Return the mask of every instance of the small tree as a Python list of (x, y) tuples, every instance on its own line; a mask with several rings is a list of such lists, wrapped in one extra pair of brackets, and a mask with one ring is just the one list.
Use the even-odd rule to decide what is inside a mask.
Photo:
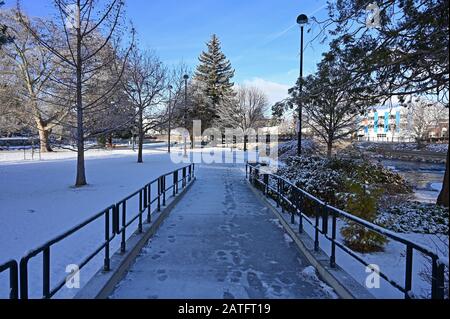
[(165, 101), (167, 88), (167, 70), (159, 59), (153, 54), (149, 52), (139, 52), (137, 48), (134, 48), (131, 53), (125, 75), (122, 80), (123, 87), (134, 107), (137, 114), (137, 118), (136, 122), (138, 131), (138, 163), (143, 163), (143, 147), (145, 134), (151, 129), (162, 125), (166, 118), (164, 114), (167, 110)]
[(235, 98), (231, 98), (219, 108), (218, 116), (219, 116), (218, 122), (222, 127), (229, 128), (238, 128), (242, 130), (244, 134), (244, 151), (247, 151), (247, 135), (249, 130), (252, 129), (256, 130), (264, 125), (265, 114), (268, 109), (268, 99), (264, 92), (254, 87), (239, 87), (236, 91)]
[[(351, 194), (348, 199), (346, 206), (346, 210), (352, 214), (365, 220), (372, 222), (377, 218), (377, 206), (380, 197), (381, 191), (374, 189), (369, 191), (366, 186), (355, 183), (348, 186), (349, 190)], [(341, 229), (341, 233), (344, 238), (346, 245), (357, 252), (366, 253), (378, 251), (382, 251), (384, 246), (387, 242), (386, 238), (351, 221), (348, 221), (346, 226)]]
[[(309, 128), (325, 142), (327, 146), (327, 153), (329, 157), (332, 155), (334, 144), (338, 141), (352, 135), (359, 129), (358, 118), (370, 106), (377, 100), (372, 99), (360, 98), (364, 91), (367, 95), (371, 90), (371, 86), (355, 86), (351, 79), (351, 74), (346, 71), (346, 62), (342, 60), (341, 53), (338, 48), (332, 47), (329, 53), (324, 54), (324, 58), (318, 65), (318, 70), (315, 74), (308, 77), (303, 81), (304, 89), (300, 95), (299, 89), (301, 80), (298, 81), (297, 86), (290, 90), (291, 98), (286, 101), (284, 109), (288, 106), (292, 108), (300, 102), (302, 103), (304, 115)], [(283, 109), (282, 105), (279, 103), (273, 107), (274, 115), (279, 116)]]
[(439, 103), (423, 100), (425, 99), (419, 99), (413, 103), (410, 107), (410, 111), (412, 116), (412, 133), (416, 141), (419, 146), (419, 148), (423, 147), (423, 142), (429, 138), (430, 130), (436, 127), (436, 125), (444, 119), (448, 119), (448, 108), (444, 107)]

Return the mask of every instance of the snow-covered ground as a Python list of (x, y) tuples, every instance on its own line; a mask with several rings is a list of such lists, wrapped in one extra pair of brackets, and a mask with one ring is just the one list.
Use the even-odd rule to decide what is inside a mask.
[[(19, 152), (0, 152), (0, 264), (12, 258), (18, 260), (29, 250), (36, 248), (132, 193), (159, 176), (183, 165), (173, 163), (163, 149), (150, 149), (145, 151), (144, 164), (136, 164), (137, 154), (130, 150), (106, 151), (87, 151), (86, 169), (89, 186), (79, 189), (72, 188), (75, 178), (75, 153), (63, 151), (57, 153), (45, 154), (42, 161), (23, 161)], [(103, 220), (95, 223), (56, 246), (52, 251), (52, 285), (65, 277), (65, 267), (69, 264), (77, 264), (102, 242), (103, 235)], [(40, 293), (41, 286), (40, 277), (42, 258), (38, 257), (30, 262), (30, 280), (37, 279), (30, 283), (32, 297)], [(86, 282), (89, 278), (102, 264), (102, 255), (82, 272), (82, 282)], [(6, 296), (6, 273), (0, 276), (0, 298)], [(61, 296), (71, 296), (74, 292), (66, 291)]]
[[(28, 251), (44, 244), (49, 240), (61, 234), (139, 189), (157, 177), (185, 165), (195, 158), (193, 154), (186, 163), (174, 161), (167, 153), (166, 144), (150, 144), (145, 146), (144, 157), (144, 164), (136, 164), (137, 153), (130, 150), (90, 150), (86, 152), (86, 172), (89, 185), (80, 189), (73, 188), (76, 165), (76, 153), (62, 150), (54, 153), (42, 154), (41, 160), (23, 160), (23, 151), (0, 151), (0, 265), (10, 259), (20, 260)], [(66, 277), (66, 266), (70, 264), (78, 264), (103, 242), (103, 220), (99, 220), (52, 248), (51, 255), (51, 278), (53, 287), (62, 279)], [(255, 153), (244, 155), (243, 151), (231, 152), (230, 148), (224, 149), (207, 148), (193, 151), (198, 160), (219, 162), (223, 161), (245, 163), (245, 160), (257, 160)], [(42, 282), (42, 257), (38, 256), (30, 261), (30, 297), (41, 296)], [(85, 284), (102, 265), (104, 257), (100, 254), (81, 271), (81, 284)], [(0, 275), (0, 298), (7, 296), (7, 274)], [(72, 297), (77, 291), (64, 290), (56, 297)], [(181, 146), (173, 147), (174, 154), (181, 154)], [(112, 244), (112, 252), (120, 246), (118, 241)]]
[[(358, 255), (370, 264), (377, 265), (382, 273), (386, 274), (389, 278), (404, 286), (405, 280), (406, 258), (406, 245), (389, 240), (383, 252), (363, 254)], [(428, 298), (431, 291), (431, 285), (420, 274), (430, 268), (431, 259), (414, 250), (413, 259), (413, 291), (416, 296), (420, 298)], [(448, 260), (448, 245), (444, 244), (448, 241), (448, 237), (443, 236), (409, 233), (411, 234), (398, 234), (406, 239), (419, 244), (438, 254), (442, 260)], [(364, 266), (348, 254), (337, 247), (336, 254), (336, 263), (348, 273), (364, 287), (369, 274)], [(404, 298), (403, 294), (383, 279), (381, 279), (379, 288), (369, 289), (369, 292), (373, 294), (376, 298), (385, 299), (398, 299)], [(320, 236), (320, 247), (329, 255), (331, 251), (331, 242), (322, 236)], [(314, 228), (304, 220), (304, 231), (312, 238), (314, 238)], [(295, 225), (290, 224), (292, 218), (286, 212), (283, 216), (294, 231), (298, 231), (298, 218)], [(337, 240), (342, 243), (343, 239), (339, 230), (345, 225), (342, 220), (338, 220), (337, 227)], [(329, 222), (330, 232), (332, 223), (331, 218)], [(446, 270), (448, 273), (448, 263)]]
[[(145, 149), (145, 164), (136, 164), (136, 152), (129, 150), (101, 151), (95, 149), (86, 153), (86, 164), (89, 186), (81, 189), (72, 188), (75, 179), (76, 153), (63, 151), (49, 154), (43, 154), (42, 161), (23, 161), (23, 153), (14, 151), (0, 153), (0, 264), (12, 258), (19, 260), (29, 250), (37, 247), (81, 222), (133, 192), (160, 175), (185, 164), (175, 164), (166, 152), (165, 147), (151, 147)], [(66, 265), (77, 264), (103, 241), (103, 222), (99, 221), (54, 247), (51, 253), (51, 270), (52, 286), (66, 276)], [(382, 271), (394, 276), (399, 282), (403, 284), (404, 262), (404, 247), (390, 241), (384, 253), (364, 255), (369, 261), (380, 264)], [(38, 257), (30, 262), (30, 296), (41, 296), (42, 257)], [(342, 252), (337, 255), (337, 261), (360, 282), (364, 281), (367, 275), (364, 268)], [(205, 149), (194, 153), (201, 153), (217, 161), (233, 159), (243, 163), (245, 159), (252, 159), (240, 152), (232, 154), (228, 148), (225, 155), (217, 152), (213, 154), (214, 149)], [(415, 277), (414, 288), (416, 293), (420, 294), (430, 286), (416, 275), (427, 265), (421, 255), (416, 254), (414, 268)], [(101, 254), (81, 272), (81, 283), (85, 284), (104, 262)], [(412, 240), (421, 242), (433, 249), (442, 244), (432, 236), (412, 234), (405, 236)], [(386, 297), (397, 298), (402, 296), (387, 284), (383, 283), (381, 288), (372, 292), (378, 297)], [(0, 277), (0, 298), (7, 297), (7, 275), (3, 273)], [(57, 297), (72, 297), (77, 291), (63, 290)], [(322, 244), (325, 250), (329, 251), (328, 243), (324, 240)], [(117, 242), (113, 248), (118, 248)]]

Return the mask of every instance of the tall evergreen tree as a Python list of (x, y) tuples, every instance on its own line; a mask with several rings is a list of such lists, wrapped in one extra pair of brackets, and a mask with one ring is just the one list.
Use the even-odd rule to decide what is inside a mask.
[(217, 118), (217, 108), (226, 96), (233, 93), (232, 89), (234, 85), (231, 81), (234, 76), (234, 71), (229, 60), (226, 57), (222, 51), (220, 41), (216, 35), (214, 34), (207, 45), (207, 51), (202, 53), (199, 58), (200, 63), (195, 74), (194, 80), (202, 83), (202, 87), (204, 87), (204, 93), (212, 102), (215, 114), (213, 114), (213, 118)]

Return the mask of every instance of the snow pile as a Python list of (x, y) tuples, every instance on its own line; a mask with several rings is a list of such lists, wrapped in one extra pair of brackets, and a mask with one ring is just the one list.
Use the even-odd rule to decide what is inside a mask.
[(407, 202), (388, 208), (382, 211), (375, 222), (376, 223), (393, 231), (401, 233), (441, 234), (448, 234), (449, 228), (449, 209), (438, 205), (425, 203), (413, 202)]
[(319, 287), (320, 291), (325, 297), (325, 298), (332, 299), (337, 299), (339, 298), (333, 289), (323, 282), (318, 276), (316, 270), (313, 266), (308, 266), (310, 267), (306, 267), (300, 274), (300, 278), (301, 277), (303, 281), (311, 283), (314, 287)]

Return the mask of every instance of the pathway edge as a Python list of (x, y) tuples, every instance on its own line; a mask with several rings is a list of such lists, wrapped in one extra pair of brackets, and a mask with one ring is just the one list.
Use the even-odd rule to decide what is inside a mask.
[(143, 248), (154, 235), (157, 231), (165, 219), (169, 216), (171, 212), (192, 186), (196, 180), (194, 176), (192, 180), (177, 196), (171, 198), (168, 204), (160, 213), (156, 213), (158, 217), (150, 224), (144, 224), (142, 234), (137, 231), (126, 241), (127, 250), (124, 255), (119, 251), (114, 254), (111, 258), (111, 271), (105, 273), (101, 268), (76, 295), (73, 299), (108, 299), (115, 289), (117, 284), (121, 282)]
[(277, 218), (284, 229), (293, 240), (298, 250), (305, 256), (308, 261), (317, 271), (322, 280), (335, 290), (336, 294), (343, 299), (375, 299), (375, 297), (369, 292), (350, 275), (336, 264), (336, 268), (331, 268), (329, 264), (329, 258), (321, 248), (318, 252), (314, 251), (314, 241), (306, 234), (297, 234), (290, 226), (281, 213), (271, 201), (262, 194), (252, 185), (247, 181), (248, 186), (259, 200), (261, 200), (265, 205)]

